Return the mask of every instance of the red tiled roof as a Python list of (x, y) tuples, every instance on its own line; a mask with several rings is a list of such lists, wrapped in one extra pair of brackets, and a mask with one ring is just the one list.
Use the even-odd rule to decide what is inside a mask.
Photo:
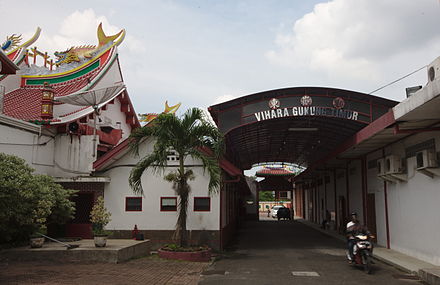
[[(7, 93), (4, 97), (4, 113), (9, 116), (26, 121), (35, 120), (41, 120), (41, 106), (42, 86), (26, 86)], [(55, 93), (55, 97), (59, 97), (74, 93), (75, 92), (86, 86), (90, 79), (100, 72), (94, 71), (76, 79), (61, 83), (54, 84), (50, 85), (54, 88)]]
[(267, 176), (294, 176), (295, 174), (295, 173), (284, 168), (276, 167), (264, 167), (264, 168), (256, 172), (256, 176), (262, 177)]

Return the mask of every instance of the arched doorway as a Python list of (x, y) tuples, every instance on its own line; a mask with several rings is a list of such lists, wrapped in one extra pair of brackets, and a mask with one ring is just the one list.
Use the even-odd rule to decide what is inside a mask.
[(375, 120), (388, 112), (397, 102), (366, 94), (347, 90), (318, 87), (296, 87), (267, 91), (245, 96), (209, 107), (209, 111), (216, 124), (225, 135), (226, 151), (225, 157), (242, 170), (250, 169), (255, 163), (284, 162), (295, 164), (308, 170), (295, 184), (295, 210), (298, 215), (320, 222), (329, 210), (334, 230), (344, 222), (342, 215), (349, 215), (349, 184), (343, 189), (336, 189), (336, 181), (346, 179), (349, 171), (346, 161), (337, 159), (328, 160), (338, 148), (355, 134)]

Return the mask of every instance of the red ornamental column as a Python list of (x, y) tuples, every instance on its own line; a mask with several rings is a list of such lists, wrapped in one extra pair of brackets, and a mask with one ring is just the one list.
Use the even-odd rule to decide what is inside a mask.
[(48, 82), (45, 82), (42, 91), (41, 118), (46, 119), (52, 119), (53, 117), (53, 108), (54, 92), (53, 87), (48, 84)]

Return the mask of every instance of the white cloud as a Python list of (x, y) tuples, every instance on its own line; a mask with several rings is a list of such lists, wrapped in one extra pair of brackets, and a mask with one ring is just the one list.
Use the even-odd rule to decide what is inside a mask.
[[(315, 5), (313, 12), (307, 14), (295, 22), (291, 33), (278, 35), (276, 39), (277, 50), (272, 50), (266, 53), (267, 58), (273, 63), (290, 67), (307, 68), (313, 71), (319, 71), (331, 78), (343, 77), (347, 79), (361, 79), (375, 81), (383, 77), (382, 68), (383, 64), (392, 59), (416, 50), (431, 50), (440, 44), (440, 36), (438, 32), (440, 7), (438, 1), (432, 0), (404, 1), (398, 0), (335, 0)], [(405, 61), (402, 57), (402, 65)]]
[[(89, 8), (84, 10), (76, 10), (63, 19), (56, 32), (51, 32), (44, 29), (43, 30), (37, 43), (39, 50), (51, 53), (55, 51), (63, 51), (73, 46), (88, 45), (98, 45), (97, 30), (99, 23), (102, 23), (104, 32), (107, 35), (112, 35), (117, 33), (123, 29), (121, 28), (110, 24), (106, 16), (101, 15), (97, 15), (93, 9)], [(132, 35), (127, 35), (122, 46), (126, 46), (129, 52), (143, 52), (144, 50), (142, 43), (137, 38)], [(28, 39), (34, 32), (28, 32), (24, 34), (23, 38)]]
[(213, 104), (217, 104), (232, 100), (239, 97), (240, 96), (234, 95), (236, 96), (229, 94), (225, 95), (223, 95), (216, 97)]

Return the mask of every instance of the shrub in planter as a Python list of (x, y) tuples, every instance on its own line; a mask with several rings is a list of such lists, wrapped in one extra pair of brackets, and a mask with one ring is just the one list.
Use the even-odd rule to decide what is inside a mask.
[(158, 250), (158, 254), (161, 258), (174, 259), (190, 261), (205, 262), (210, 261), (211, 257), (211, 248), (204, 246), (200, 246), (182, 247), (175, 244), (167, 244)]
[(100, 196), (93, 207), (90, 215), (91, 221), (93, 225), (92, 229), (94, 236), (95, 247), (105, 247), (107, 239), (109, 232), (105, 230), (105, 226), (110, 222), (111, 213), (105, 208), (104, 204), (104, 200), (102, 196)]

